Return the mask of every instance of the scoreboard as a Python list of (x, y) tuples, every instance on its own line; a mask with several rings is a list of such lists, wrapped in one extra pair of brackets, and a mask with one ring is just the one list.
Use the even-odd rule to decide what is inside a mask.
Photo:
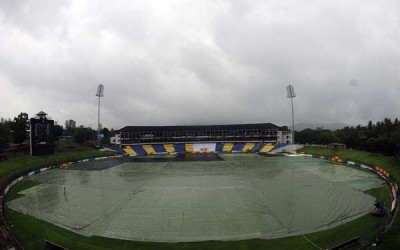
[(42, 116), (43, 117), (37, 118), (30, 118), (30, 129), (31, 155), (36, 156), (42, 155), (53, 154), (54, 152), (53, 132), (54, 128), (54, 120), (49, 120)]

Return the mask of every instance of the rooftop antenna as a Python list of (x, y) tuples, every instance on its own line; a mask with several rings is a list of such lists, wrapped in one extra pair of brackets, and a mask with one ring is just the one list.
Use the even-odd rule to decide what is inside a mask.
[(100, 139), (101, 141), (100, 134), (101, 127), (100, 122), (100, 98), (103, 97), (104, 97), (104, 86), (103, 84), (99, 84), (97, 90), (96, 95), (98, 98), (98, 127), (97, 132), (98, 132), (97, 136), (98, 140), (98, 146), (100, 149)]
[(296, 143), (295, 142), (294, 131), (294, 111), (293, 102), (293, 98), (296, 97), (293, 86), (292, 85), (288, 85), (287, 88), (287, 98), (291, 98), (292, 115), (292, 144)]

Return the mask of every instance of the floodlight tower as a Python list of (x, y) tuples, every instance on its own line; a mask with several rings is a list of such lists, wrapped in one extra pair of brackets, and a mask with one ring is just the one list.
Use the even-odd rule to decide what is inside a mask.
[(98, 138), (98, 146), (100, 149), (100, 132), (101, 128), (100, 123), (100, 98), (103, 97), (104, 97), (104, 86), (103, 84), (99, 84), (97, 90), (96, 95), (98, 98), (98, 132), (97, 136)]
[(290, 98), (291, 98), (292, 115), (292, 143), (293, 145), (295, 141), (294, 130), (294, 111), (293, 102), (293, 98), (296, 97), (293, 86), (292, 85), (288, 85), (290, 86), (287, 86), (287, 97)]

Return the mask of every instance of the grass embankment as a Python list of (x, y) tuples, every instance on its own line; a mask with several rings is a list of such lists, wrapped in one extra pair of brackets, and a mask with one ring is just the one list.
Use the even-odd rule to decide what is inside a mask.
[(5, 161), (0, 161), (0, 185), (1, 185), (10, 178), (14, 177), (25, 171), (29, 171), (40, 166), (44, 166), (59, 162), (65, 162), (85, 158), (89, 158), (107, 155), (112, 155), (112, 152), (102, 152), (95, 149), (87, 149), (85, 150), (80, 150), (67, 152), (57, 153), (51, 155), (39, 156), (32, 156), (28, 155), (9, 157), (9, 159)]
[[(399, 184), (400, 180), (400, 159), (395, 157), (385, 156), (378, 154), (363, 151), (355, 150), (345, 150), (347, 149), (334, 150), (326, 148), (316, 147), (306, 147), (299, 151), (309, 154), (319, 155), (326, 156), (331, 156), (336, 155), (343, 159), (347, 159), (353, 161), (365, 164), (371, 166), (379, 166), (390, 173), (390, 177), (394, 180)], [(387, 233), (383, 235), (383, 244), (379, 247), (386, 249), (396, 249), (400, 247), (400, 218), (397, 217), (394, 223), (391, 228)], [(391, 203), (387, 203), (390, 210)]]

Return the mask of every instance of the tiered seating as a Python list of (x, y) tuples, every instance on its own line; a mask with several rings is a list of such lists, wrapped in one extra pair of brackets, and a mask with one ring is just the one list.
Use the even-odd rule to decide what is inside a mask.
[(148, 144), (146, 145), (142, 145), (143, 149), (145, 150), (147, 154), (152, 155), (152, 154), (156, 154), (156, 152), (152, 146), (153, 145), (148, 145)]
[(176, 152), (184, 154), (185, 152), (185, 145), (183, 144), (174, 144), (175, 150)]
[(261, 151), (259, 150), (265, 145), (262, 143), (258, 143), (253, 147), (252, 151), (253, 153)]
[(245, 153), (250, 152), (251, 152), (254, 147), (255, 147), (255, 143), (246, 143), (242, 149), (242, 152), (247, 152)]
[(133, 145), (132, 148), (138, 155), (147, 155), (147, 153), (143, 148), (141, 145)]
[(242, 152), (242, 148), (243, 148), (245, 144), (243, 143), (238, 143), (234, 144), (234, 145), (232, 149), (232, 152)]
[(123, 149), (117, 146), (108, 146), (108, 148), (114, 151), (119, 154), (124, 154), (125, 152)]
[(185, 151), (188, 153), (193, 153), (194, 152), (194, 148), (193, 144), (185, 144)]
[(223, 147), (223, 143), (218, 143), (217, 142), (215, 151), (218, 152), (222, 152)]
[(261, 148), (259, 152), (262, 153), (266, 153), (271, 151), (275, 146), (270, 143), (265, 144), (262, 148)]
[(234, 144), (232, 143), (225, 143), (223, 146), (222, 152), (231, 152), (234, 146)]
[(123, 151), (131, 156), (135, 156), (138, 154), (129, 146), (125, 146), (123, 149)]
[(175, 149), (173, 144), (165, 144), (164, 147), (166, 151), (166, 152), (171, 153), (175, 153)]
[(284, 147), (288, 145), (289, 144), (283, 143), (277, 145), (270, 151), (275, 150), (276, 150)]
[(154, 149), (156, 152), (156, 153), (161, 154), (166, 153), (166, 151), (163, 145), (157, 144), (153, 144), (155, 145), (152, 145)]

